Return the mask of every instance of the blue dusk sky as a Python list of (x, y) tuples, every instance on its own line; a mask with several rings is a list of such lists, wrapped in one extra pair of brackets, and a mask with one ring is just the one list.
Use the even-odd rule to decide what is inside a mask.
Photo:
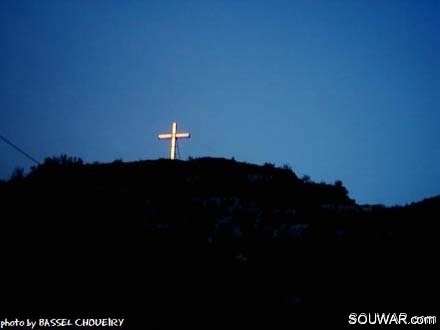
[[(181, 159), (206, 156), (230, 158), (256, 164), (272, 163), (278, 166), (289, 165), (299, 177), (309, 175), (315, 182), (341, 180), (358, 204), (404, 205), (440, 193), (440, 1), (416, 0), (284, 0), (216, 0), (137, 1), (119, 0), (42, 0), (36, 1), (0, 0), (0, 134), (37, 159), (65, 154), (82, 158), (86, 163), (168, 158), (170, 142), (157, 140), (157, 134), (170, 132), (172, 121), (178, 121), (178, 130), (191, 132), (191, 139), (179, 141)], [(0, 139), (0, 179), (8, 179), (16, 166), (28, 171), (32, 162)]]

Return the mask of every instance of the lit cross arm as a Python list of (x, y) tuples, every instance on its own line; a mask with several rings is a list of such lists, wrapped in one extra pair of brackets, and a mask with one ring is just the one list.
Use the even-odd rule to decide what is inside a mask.
[(159, 134), (158, 137), (160, 139), (170, 139), (172, 138), (172, 134), (168, 133), (164, 133), (166, 134)]
[[(172, 138), (172, 134), (170, 133), (165, 133), (163, 134), (158, 134), (158, 139), (170, 139)], [(176, 133), (175, 137), (178, 138), (190, 138), (190, 133)]]

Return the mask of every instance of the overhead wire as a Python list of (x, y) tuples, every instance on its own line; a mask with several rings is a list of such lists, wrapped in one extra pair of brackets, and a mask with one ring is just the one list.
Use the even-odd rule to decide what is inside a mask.
[(7, 144), (22, 154), (30, 160), (38, 165), (41, 165), (41, 163), (29, 154), (8, 139), (3, 136), (0, 133), (0, 139), (4, 141)]

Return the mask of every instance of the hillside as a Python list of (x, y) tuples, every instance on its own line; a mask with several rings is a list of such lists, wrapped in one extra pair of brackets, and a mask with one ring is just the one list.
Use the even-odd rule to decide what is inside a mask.
[[(108, 164), (84, 164), (78, 159), (61, 157), (48, 159), (26, 176), (18, 176), (0, 184), (2, 250), (2, 260), (8, 267), (3, 270), (3, 294), (10, 307), (17, 310), (58, 308), (66, 310), (112, 310), (122, 312), (134, 307), (149, 310), (151, 315), (204, 309), (227, 314), (233, 311), (276, 312), (282, 315), (291, 315), (308, 310), (328, 310), (329, 306), (340, 308), (344, 323), (350, 311), (397, 310), (405, 312), (420, 307), (426, 316), (432, 305), (438, 274), (434, 266), (438, 246), (434, 223), (440, 218), (440, 197), (435, 197), (403, 207), (362, 206), (356, 204), (340, 181), (329, 184), (300, 179), (289, 168), (278, 168), (271, 164), (257, 165), (216, 158), (203, 158), (186, 161), (155, 160), (126, 163), (118, 161)], [(80, 304), (73, 303), (74, 297), (79, 298)], [(42, 297), (51, 297), (45, 303)]]

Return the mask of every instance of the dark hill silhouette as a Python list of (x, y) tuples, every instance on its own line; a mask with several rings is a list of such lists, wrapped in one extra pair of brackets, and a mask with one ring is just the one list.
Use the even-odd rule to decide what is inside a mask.
[(418, 307), (426, 316), (432, 308), (438, 273), (434, 267), (438, 248), (435, 226), (440, 214), (440, 196), (402, 207), (364, 206), (356, 204), (340, 181), (330, 184), (302, 180), (290, 169), (276, 167), (272, 164), (258, 165), (217, 158), (200, 158), (187, 161), (151, 160), (125, 163), (119, 160), (109, 164), (83, 164), (81, 159), (62, 156), (48, 159), (25, 176), (17, 175), (7, 182), (0, 182), (2, 250), (3, 299), (11, 309), (41, 311), (49, 309), (124, 312), (137, 307), (152, 317), (183, 311), (196, 318), (202, 311), (228, 317), (235, 313), (251, 312), (254, 318), (271, 313), (297, 320), (307, 311), (335, 311), (332, 315), (346, 324), (349, 312), (388, 311), (411, 311)]

